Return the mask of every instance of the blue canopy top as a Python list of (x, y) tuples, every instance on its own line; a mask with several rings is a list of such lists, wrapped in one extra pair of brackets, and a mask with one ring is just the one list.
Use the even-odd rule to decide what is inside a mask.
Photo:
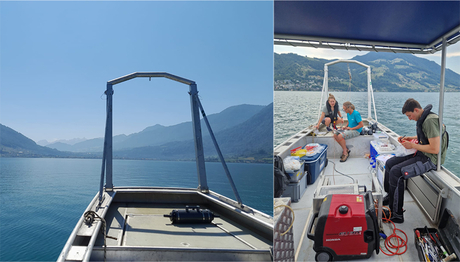
[(453, 44), (460, 40), (460, 1), (455, 1), (274, 1), (274, 22), (275, 44), (294, 45), (368, 51), (383, 51), (413, 53), (433, 53), (441, 49), (442, 37), (446, 37), (447, 45)]

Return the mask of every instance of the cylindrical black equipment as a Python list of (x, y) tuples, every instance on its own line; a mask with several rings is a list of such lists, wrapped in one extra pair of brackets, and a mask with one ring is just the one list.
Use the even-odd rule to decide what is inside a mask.
[(173, 224), (195, 224), (199, 223), (203, 224), (207, 224), (211, 223), (214, 218), (219, 216), (214, 215), (210, 210), (206, 209), (200, 209), (200, 206), (189, 206), (187, 205), (185, 209), (179, 210), (172, 210), (170, 214), (165, 214), (164, 217), (169, 217)]

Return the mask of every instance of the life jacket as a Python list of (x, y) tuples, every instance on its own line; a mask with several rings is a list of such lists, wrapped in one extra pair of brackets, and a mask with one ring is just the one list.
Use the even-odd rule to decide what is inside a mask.
[[(429, 104), (424, 108), (424, 111), (419, 119), (416, 124), (417, 138), (419, 144), (423, 144), (424, 145), (429, 144), (429, 140), (428, 139), (424, 133), (422, 129), (422, 126), (424, 122), (429, 114), (436, 114), (432, 112), (431, 113), (432, 106), (433, 105)], [(442, 143), (442, 136), (447, 135), (447, 146), (448, 148), (449, 138), (447, 131), (445, 130), (442, 135), (441, 138), (440, 142)]]
[(328, 113), (327, 117), (330, 117), (332, 122), (335, 122), (337, 119), (338, 111), (339, 111), (338, 107), (338, 103), (336, 100), (333, 111), (328, 101), (327, 99), (326, 104), (326, 105)]

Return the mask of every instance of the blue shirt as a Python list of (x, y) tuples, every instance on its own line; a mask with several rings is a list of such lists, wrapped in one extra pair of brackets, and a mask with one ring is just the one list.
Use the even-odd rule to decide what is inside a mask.
[[(354, 110), (352, 114), (348, 114), (347, 112), (347, 116), (348, 122), (349, 122), (348, 127), (353, 128), (359, 125), (359, 124), (362, 120), (360, 113), (358, 111)], [(356, 131), (361, 132), (362, 128), (358, 128), (360, 129), (356, 129)]]

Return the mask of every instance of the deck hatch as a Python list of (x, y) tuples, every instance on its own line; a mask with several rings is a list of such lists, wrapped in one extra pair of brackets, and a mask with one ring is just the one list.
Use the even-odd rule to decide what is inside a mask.
[(73, 243), (73, 246), (88, 246), (91, 238), (91, 236), (76, 236)]

